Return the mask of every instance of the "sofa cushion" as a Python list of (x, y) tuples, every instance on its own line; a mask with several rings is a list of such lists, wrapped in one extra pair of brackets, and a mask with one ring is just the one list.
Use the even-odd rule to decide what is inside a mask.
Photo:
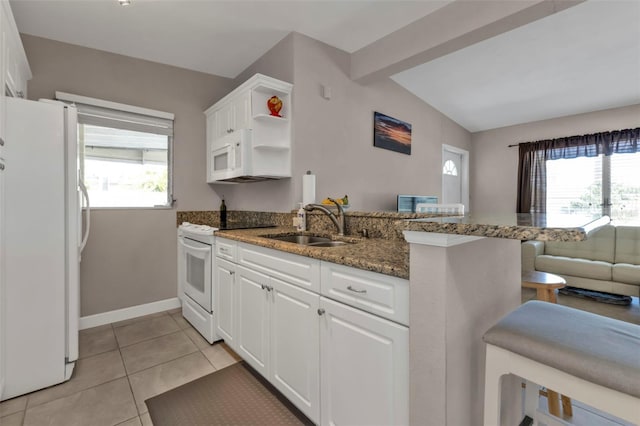
[(640, 265), (640, 227), (626, 226), (618, 226), (616, 232), (615, 263), (625, 263), (629, 264)]
[(640, 285), (640, 265), (634, 265), (623, 263), (618, 263), (613, 265), (612, 272), (612, 276), (614, 281), (630, 284)]
[(561, 256), (540, 255), (536, 258), (535, 265), (536, 270), (563, 275), (568, 275), (587, 278), (603, 280), (612, 280), (612, 264), (607, 262), (573, 258)]
[(614, 263), (614, 257), (616, 228), (611, 225), (606, 225), (589, 233), (586, 240), (577, 242), (545, 242), (545, 254), (550, 255), (584, 259)]

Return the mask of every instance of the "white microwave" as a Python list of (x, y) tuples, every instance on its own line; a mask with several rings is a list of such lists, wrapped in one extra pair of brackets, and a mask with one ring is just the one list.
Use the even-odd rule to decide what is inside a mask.
[(251, 162), (250, 159), (251, 129), (241, 129), (224, 136), (216, 141), (213, 145), (209, 153), (210, 157), (209, 181), (224, 182), (231, 182), (240, 177), (251, 174), (250, 166)]
[(290, 163), (288, 152), (286, 156), (282, 156), (282, 151), (270, 149), (265, 150), (263, 146), (253, 147), (252, 142), (252, 129), (241, 129), (224, 136), (213, 143), (208, 154), (208, 183), (237, 183), (252, 182), (276, 179), (290, 176)]

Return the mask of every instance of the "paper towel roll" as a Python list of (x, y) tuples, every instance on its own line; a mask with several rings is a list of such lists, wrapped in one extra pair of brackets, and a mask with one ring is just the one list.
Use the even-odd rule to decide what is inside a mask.
[(315, 191), (316, 187), (316, 176), (312, 174), (309, 170), (303, 177), (302, 201), (304, 205), (316, 202), (316, 195)]

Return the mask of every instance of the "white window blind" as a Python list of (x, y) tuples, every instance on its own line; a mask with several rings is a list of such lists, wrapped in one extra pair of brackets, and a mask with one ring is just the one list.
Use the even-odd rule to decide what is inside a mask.
[(63, 101), (75, 103), (78, 111), (78, 121), (83, 124), (88, 124), (102, 127), (106, 127), (171, 136), (173, 135), (173, 125), (174, 115), (170, 113), (123, 104), (61, 92), (56, 92), (56, 98)]
[(174, 114), (65, 93), (56, 92), (57, 99), (75, 104), (78, 112), (78, 136), (80, 159), (80, 172), (87, 187), (93, 206), (126, 208), (135, 207), (167, 207), (172, 205), (171, 185), (173, 122)]

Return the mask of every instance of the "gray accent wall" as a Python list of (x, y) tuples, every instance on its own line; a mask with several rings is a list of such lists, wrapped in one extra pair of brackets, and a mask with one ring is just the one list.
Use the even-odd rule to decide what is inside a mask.
[[(176, 297), (177, 257), (176, 210), (212, 210), (218, 207), (220, 200), (216, 193), (205, 181), (205, 123), (204, 110), (235, 87), (233, 81), (229, 79), (27, 35), (21, 35), (33, 75), (27, 87), (30, 99), (53, 98), (56, 90), (169, 112), (175, 113), (174, 142), (174, 196), (178, 201), (172, 209), (122, 209), (94, 211), (91, 218), (91, 233), (82, 256), (81, 271), (81, 316), (85, 316)], [(46, 225), (46, 206), (43, 206), (43, 225)]]
[(507, 147), (512, 144), (576, 135), (638, 127), (640, 123), (640, 105), (624, 107), (510, 126), (472, 134), (472, 147), (470, 167), (471, 182), (470, 189), (472, 199), (470, 203), (475, 213), (512, 213), (516, 212), (518, 159), (518, 147)]
[[(234, 80), (27, 35), (22, 36), (34, 78), (28, 84), (31, 99), (53, 98), (56, 90), (175, 113), (174, 158), (174, 196), (178, 201), (172, 209), (135, 209), (97, 210), (92, 216), (92, 229), (81, 267), (81, 315), (85, 316), (176, 297), (176, 210), (216, 210), (223, 195), (230, 210), (289, 212), (301, 200), (302, 175), (309, 169), (317, 175), (317, 197), (349, 195), (353, 210), (395, 210), (396, 194), (441, 195), (441, 146), (444, 142), (470, 151), (471, 134), (388, 78), (366, 86), (356, 83), (349, 78), (350, 54), (299, 34), (291, 33)], [(236, 185), (210, 185), (205, 182), (205, 119), (203, 111), (257, 71), (293, 83), (293, 179)], [(373, 147), (373, 111), (378, 111), (413, 124), (411, 156)], [(323, 84), (331, 88), (331, 100), (321, 97)]]
[[(349, 79), (350, 54), (300, 34), (292, 33), (244, 72), (236, 81), (237, 85), (257, 71), (293, 82), (293, 150), (292, 179), (229, 186), (213, 185), (217, 191), (224, 194), (230, 209), (248, 210), (291, 211), (302, 199), (302, 175), (309, 169), (316, 175), (316, 194), (318, 201), (328, 196), (341, 197), (348, 194), (352, 210), (365, 211), (396, 210), (396, 194), (441, 195), (441, 145), (448, 144), (470, 151), (470, 133), (442, 114), (388, 78), (364, 86)], [(373, 147), (373, 114), (375, 110), (412, 124), (412, 155), (408, 155)], [(330, 86), (332, 95), (330, 99), (322, 98), (322, 86)]]

